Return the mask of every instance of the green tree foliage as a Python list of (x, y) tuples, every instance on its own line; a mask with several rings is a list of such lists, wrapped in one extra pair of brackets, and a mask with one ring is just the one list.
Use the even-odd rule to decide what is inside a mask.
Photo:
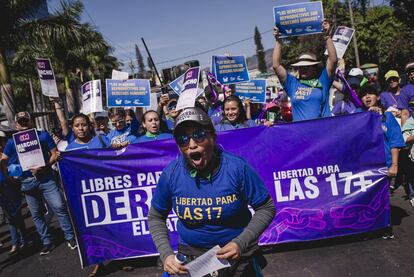
[(378, 64), (382, 72), (392, 69), (402, 70), (407, 62), (414, 57), (414, 31), (395, 17), (391, 8), (383, 6), (369, 9), (367, 11), (366, 21), (361, 20), (361, 18), (357, 18), (358, 38), (358, 44), (361, 62), (373, 62)]
[[(353, 4), (354, 17), (359, 53), (361, 64), (368, 63), (374, 63), (379, 65), (382, 74), (389, 69), (396, 69), (402, 71), (406, 63), (414, 59), (414, 32), (412, 27), (404, 21), (397, 18), (393, 9), (387, 6), (365, 7), (365, 17), (360, 6), (364, 3), (360, 1)], [(325, 50), (324, 42), (321, 35), (310, 35), (306, 36), (296, 37), (285, 39), (282, 54), (282, 62), (285, 67), (295, 62), (300, 53), (308, 51), (317, 55), (320, 59), (324, 59), (323, 53)], [(323, 0), (324, 12), (326, 18), (330, 21), (334, 28), (338, 26), (351, 26), (347, 3), (336, 0)], [(355, 66), (355, 56), (352, 41), (344, 57), (348, 69)]]
[(135, 52), (138, 68), (138, 78), (144, 78), (145, 72), (145, 67), (142, 55), (137, 44), (135, 44)]
[[(7, 31), (11, 42), (4, 48), (11, 53), (9, 60), (4, 64), (9, 71), (9, 75), (0, 75), (8, 77), (10, 88), (12, 83), (19, 98), (25, 93), (29, 101), (27, 78), (32, 78), (35, 89), (39, 88), (37, 80), (37, 75), (34, 67), (35, 57), (47, 57), (51, 59), (58, 83), (58, 90), (66, 92), (69, 111), (73, 113), (76, 112), (76, 93), (79, 86), (85, 81), (100, 78), (108, 77), (112, 68), (117, 68), (119, 64), (114, 57), (110, 56), (113, 49), (106, 43), (101, 34), (88, 24), (81, 24), (80, 19), (83, 9), (81, 1), (61, 2), (61, 8), (46, 18), (38, 20), (23, 20), (25, 12), (15, 7), (24, 2), (29, 6), (38, 4), (36, 1), (5, 1), (10, 3), (9, 10), (16, 9), (14, 13), (16, 22), (13, 28), (2, 31), (1, 40)], [(4, 44), (0, 44), (1, 51)]]
[(254, 38), (256, 47), (256, 51), (258, 62), (258, 68), (261, 73), (266, 73), (267, 71), (265, 59), (265, 55), (263, 45), (261, 39), (261, 35), (256, 25), (255, 29)]
[(394, 13), (397, 18), (401, 21), (408, 25), (410, 28), (414, 28), (414, 12), (413, 14), (414, 1), (412, 0), (390, 0), (390, 6), (394, 8)]

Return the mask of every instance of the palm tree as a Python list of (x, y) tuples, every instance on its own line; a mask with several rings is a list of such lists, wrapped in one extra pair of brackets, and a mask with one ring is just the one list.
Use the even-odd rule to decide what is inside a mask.
[(64, 41), (69, 44), (78, 42), (85, 36), (82, 32), (84, 29), (80, 21), (80, 15), (84, 5), (79, 1), (71, 2), (61, 1), (62, 9), (53, 13), (51, 16), (41, 19), (27, 19), (35, 10), (42, 1), (40, 0), (22, 0), (18, 1), (12, 0), (2, 0), (0, 3), (0, 93), (5, 109), (6, 117), (11, 125), (14, 121), (15, 107), (14, 103), (13, 90), (11, 83), (10, 66), (10, 59), (7, 58), (6, 53), (12, 53), (16, 51), (23, 45), (44, 45), (46, 41), (51, 42), (55, 42)]

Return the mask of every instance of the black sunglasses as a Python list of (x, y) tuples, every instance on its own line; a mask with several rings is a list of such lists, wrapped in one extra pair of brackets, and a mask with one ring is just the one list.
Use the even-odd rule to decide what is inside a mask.
[(189, 145), (191, 137), (196, 143), (200, 143), (202, 142), (206, 139), (209, 132), (209, 131), (203, 129), (199, 129), (195, 131), (190, 135), (180, 135), (175, 138), (177, 143), (180, 147), (184, 147)]

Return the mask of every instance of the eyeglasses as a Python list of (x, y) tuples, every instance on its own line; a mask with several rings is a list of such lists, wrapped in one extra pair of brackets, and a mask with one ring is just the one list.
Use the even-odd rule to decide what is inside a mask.
[(117, 121), (111, 121), (112, 125), (114, 125), (115, 126), (119, 124), (122, 124), (126, 121), (124, 120), (119, 120)]
[(171, 105), (169, 106), (168, 107), (169, 112), (170, 111), (174, 111), (176, 109), (176, 105)]
[(195, 131), (190, 135), (182, 135), (178, 136), (175, 138), (177, 143), (180, 147), (184, 147), (189, 145), (191, 137), (196, 143), (200, 143), (202, 142), (206, 139), (209, 132), (209, 131), (202, 129), (200, 129)]

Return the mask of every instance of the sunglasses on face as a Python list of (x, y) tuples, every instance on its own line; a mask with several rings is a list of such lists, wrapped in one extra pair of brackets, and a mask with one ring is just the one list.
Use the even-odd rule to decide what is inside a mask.
[(195, 131), (190, 135), (180, 135), (176, 137), (176, 141), (179, 146), (182, 147), (188, 146), (191, 138), (197, 143), (201, 143), (202, 142), (206, 139), (209, 132), (209, 131), (202, 129), (200, 129)]
[(112, 121), (112, 125), (114, 125), (115, 126), (119, 124), (122, 124), (126, 121), (124, 120), (119, 120), (117, 121)]
[(174, 111), (176, 109), (176, 105), (171, 105), (169, 106), (168, 107), (169, 112), (170, 111)]

